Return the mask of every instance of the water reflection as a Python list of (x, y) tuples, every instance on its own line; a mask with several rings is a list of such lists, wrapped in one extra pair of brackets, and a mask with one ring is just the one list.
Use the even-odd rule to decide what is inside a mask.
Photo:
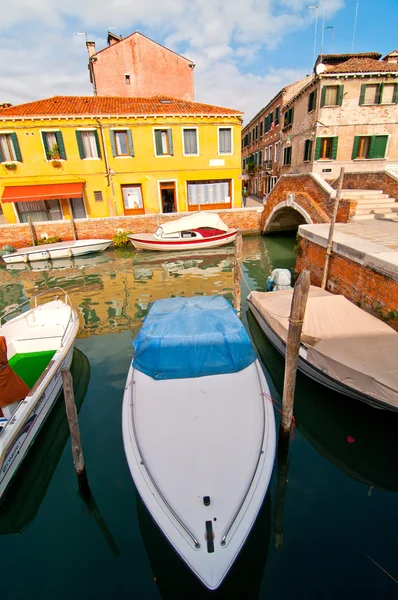
[[(21, 270), (0, 269), (0, 310), (10, 307), (45, 290), (59, 286), (67, 291), (80, 318), (79, 338), (138, 329), (150, 303), (156, 299), (175, 296), (209, 295), (216, 294), (232, 299), (234, 246), (220, 248), (193, 252), (176, 252), (172, 253), (142, 252), (138, 253), (131, 249), (113, 250), (93, 256), (54, 262), (55, 268), (47, 261), (43, 261), (43, 265), (17, 265)], [(264, 289), (264, 283), (272, 265), (263, 239), (255, 236), (244, 238), (244, 265), (246, 273), (246, 287)]]
[[(297, 377), (294, 412), (296, 425), (304, 437), (308, 440), (318, 453), (345, 474), (369, 487), (376, 487), (390, 491), (398, 491), (398, 472), (396, 468), (396, 457), (398, 453), (398, 438), (396, 434), (398, 423), (398, 414), (375, 409), (365, 404), (334, 392), (298, 372)], [(284, 359), (268, 340), (249, 310), (247, 318), (251, 335), (261, 359), (271, 377), (277, 391), (281, 396), (283, 383)]]

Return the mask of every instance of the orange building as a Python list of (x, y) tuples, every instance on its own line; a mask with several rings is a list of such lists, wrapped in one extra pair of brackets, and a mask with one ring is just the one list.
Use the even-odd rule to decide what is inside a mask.
[(194, 97), (194, 81), (193, 70), (195, 65), (192, 61), (176, 53), (136, 31), (128, 36), (123, 38), (108, 32), (108, 47), (96, 52), (94, 42), (86, 41), (89, 57), (89, 65), (90, 79), (93, 85), (94, 95), (104, 96), (149, 97), (160, 95), (169, 95), (175, 98), (192, 101)]

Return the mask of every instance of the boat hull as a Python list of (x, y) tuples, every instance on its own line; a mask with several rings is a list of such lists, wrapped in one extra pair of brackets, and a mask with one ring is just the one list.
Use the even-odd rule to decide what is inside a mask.
[(130, 235), (128, 236), (135, 248), (139, 250), (171, 251), (190, 250), (195, 250), (218, 247), (229, 244), (235, 241), (237, 230), (232, 230), (221, 235), (205, 238), (167, 240), (161, 240), (150, 234), (142, 234)]
[[(269, 389), (257, 360), (241, 372), (190, 379), (156, 381), (130, 367), (123, 400), (123, 439), (127, 461), (137, 489), (153, 518), (174, 549), (203, 584), (210, 590), (219, 587), (238, 555), (256, 519), (266, 493), (272, 472), (275, 452), (275, 421)], [(219, 395), (224, 388), (225, 405), (218, 406)], [(173, 417), (167, 422), (166, 413), (179, 414), (178, 424)], [(212, 538), (214, 549), (208, 549), (209, 534)], [(242, 411), (244, 391), (249, 398)], [(211, 534), (204, 528), (211, 522)], [(140, 392), (149, 387), (144, 399)], [(227, 415), (225, 408), (229, 402), (231, 407)], [(209, 495), (209, 505), (205, 504), (205, 495)], [(230, 381), (230, 389), (225, 389), (226, 381)], [(209, 389), (216, 393), (209, 394)]]
[(49, 260), (53, 260), (81, 256), (97, 252), (101, 252), (108, 248), (112, 240), (82, 240), (82, 241), (59, 243), (21, 249), (15, 253), (3, 256), (3, 260), (8, 264)]
[[(305, 359), (306, 353), (305, 349), (301, 346), (298, 362), (298, 369), (312, 379), (336, 392), (366, 403), (376, 408), (398, 411), (398, 407), (389, 404), (388, 406), (384, 403), (376, 399), (350, 387), (332, 378), (310, 363)], [(276, 349), (285, 357), (286, 352), (286, 347), (285, 343), (269, 325), (249, 299), (248, 304), (251, 311), (264, 333)]]

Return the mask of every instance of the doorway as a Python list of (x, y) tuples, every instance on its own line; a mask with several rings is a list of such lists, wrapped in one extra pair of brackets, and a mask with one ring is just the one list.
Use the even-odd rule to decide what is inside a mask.
[(84, 204), (83, 198), (71, 198), (70, 201), (71, 210), (73, 215), (74, 219), (77, 219), (86, 218), (86, 212)]
[(174, 181), (170, 182), (160, 182), (160, 192), (162, 213), (172, 213), (177, 212), (176, 207), (176, 185)]

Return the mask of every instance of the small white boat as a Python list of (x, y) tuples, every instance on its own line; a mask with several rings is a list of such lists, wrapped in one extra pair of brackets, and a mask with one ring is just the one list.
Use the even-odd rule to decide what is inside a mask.
[[(398, 352), (398, 333), (381, 321), (358, 307), (342, 296), (333, 294), (311, 285), (302, 332), (298, 368), (311, 378), (337, 392), (362, 401), (379, 408), (398, 411), (398, 371), (396, 363)], [(251, 292), (248, 298), (249, 307), (264, 332), (274, 346), (285, 356), (288, 327), (293, 290), (287, 289), (271, 293)]]
[(184, 250), (195, 250), (222, 246), (234, 242), (237, 234), (237, 229), (230, 229), (216, 213), (200, 212), (175, 220), (169, 221), (158, 226), (157, 230), (154, 234), (144, 233), (130, 234), (128, 236), (136, 249), (147, 250), (167, 251)]
[(175, 550), (207, 588), (215, 589), (220, 585), (239, 553), (255, 521), (267, 490), (273, 467), (276, 443), (274, 414), (268, 386), (245, 329), (229, 303), (223, 297), (173, 298), (154, 302), (134, 343), (135, 355), (128, 374), (123, 403), (123, 439), (127, 461), (138, 492), (156, 522)]
[[(1, 366), (4, 375), (11, 366), (11, 377), (15, 372), (30, 392), (18, 402), (9, 405), (5, 397), (10, 388), (4, 378), (0, 390), (0, 398), (2, 406), (0, 420), (0, 499), (18, 469), (57, 398), (62, 386), (60, 369), (69, 367), (72, 360), (73, 346), (79, 325), (78, 317), (71, 305), (67, 294), (61, 289), (65, 301), (58, 298), (44, 304), (38, 304), (39, 295), (34, 298), (35, 307), (15, 317), (0, 326), (0, 339), (6, 342), (7, 350), (5, 361)], [(1, 319), (11, 315), (6, 313)]]
[(59, 242), (58, 243), (21, 248), (13, 253), (3, 255), (3, 259), (7, 264), (59, 259), (75, 257), (96, 252), (102, 252), (111, 244), (112, 240), (106, 239), (92, 239), (88, 240), (82, 240)]

